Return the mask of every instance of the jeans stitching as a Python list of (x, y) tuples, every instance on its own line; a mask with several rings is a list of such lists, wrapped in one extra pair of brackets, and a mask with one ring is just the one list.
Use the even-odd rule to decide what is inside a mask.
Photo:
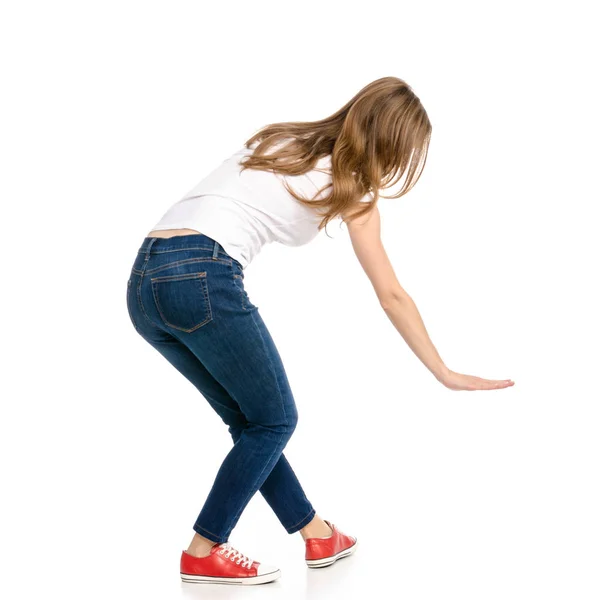
[[(209, 261), (213, 262), (213, 259), (209, 257), (192, 257), (194, 258), (183, 259), (165, 264), (154, 268), (149, 270), (145, 270), (145, 273), (149, 275), (157, 272), (163, 269), (178, 266), (184, 264), (192, 264), (198, 262), (202, 262)], [(225, 264), (231, 264), (231, 261), (220, 258), (214, 260), (214, 262), (219, 262)]]
[[(177, 248), (169, 250), (170, 249), (164, 250), (154, 250), (153, 249), (152, 254), (164, 253), (176, 251), (186, 249), (192, 249), (196, 250), (197, 249), (208, 250), (212, 251), (214, 247), (207, 247), (209, 246), (203, 247), (182, 246), (179, 248)], [(146, 252), (145, 248), (138, 249), (138, 253), (142, 253), (142, 254)]]
[(157, 284), (156, 286), (157, 281), (151, 279), (151, 285), (153, 296), (157, 310), (163, 321), (167, 326), (187, 333), (191, 333), (212, 320), (212, 311), (208, 295), (207, 282), (206, 277), (195, 274), (198, 277), (187, 277), (183, 280), (192, 279), (198, 279), (200, 283), (207, 310), (207, 316), (201, 323), (197, 324), (193, 327), (188, 329), (177, 326), (169, 322), (166, 318), (161, 309), (156, 290)]
[(153, 282), (176, 281), (180, 281), (202, 277), (206, 277), (207, 273), (208, 272), (205, 271), (201, 272), (188, 273), (175, 275), (162, 276), (149, 279)]
[[(163, 254), (167, 253), (180, 251), (185, 250), (207, 250), (212, 252), (214, 250), (214, 246), (207, 247), (185, 246), (180, 247), (171, 249), (163, 250), (152, 250), (150, 254)], [(218, 254), (221, 256), (231, 258), (226, 252), (219, 251)], [(143, 249), (139, 249), (137, 254), (145, 254), (147, 250)]]
[(137, 288), (137, 298), (140, 311), (148, 322), (154, 327), (156, 327), (156, 325), (150, 318), (143, 307), (141, 296), (141, 287), (143, 279), (143, 269), (141, 274)]

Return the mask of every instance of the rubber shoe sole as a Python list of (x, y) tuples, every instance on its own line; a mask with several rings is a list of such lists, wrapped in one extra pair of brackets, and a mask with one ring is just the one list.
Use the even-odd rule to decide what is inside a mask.
[(307, 560), (306, 561), (307, 566), (311, 568), (320, 568), (329, 566), (333, 564), (338, 560), (345, 557), (350, 556), (356, 550), (358, 539), (352, 546), (332, 556), (321, 559)]
[(257, 585), (271, 582), (279, 578), (281, 574), (281, 570), (277, 569), (274, 571), (255, 576), (235, 578), (236, 577), (223, 577), (196, 575), (181, 573), (181, 578), (183, 582), (190, 583), (209, 583), (218, 584), (241, 585)]

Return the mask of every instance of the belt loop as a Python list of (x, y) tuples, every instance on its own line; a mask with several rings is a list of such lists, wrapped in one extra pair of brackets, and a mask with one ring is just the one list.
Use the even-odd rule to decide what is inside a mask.
[[(158, 238), (154, 237), (152, 237), (146, 247), (145, 257), (141, 267), (141, 276), (143, 277), (145, 273), (146, 267), (148, 263), (150, 255), (150, 250), (153, 244)], [(140, 284), (139, 284), (141, 287), (141, 280), (140, 278)]]
[(146, 247), (145, 260), (147, 261), (149, 258), (151, 248), (154, 243), (158, 238), (154, 237), (153, 237), (147, 245)]
[(215, 240), (213, 251), (212, 259), (215, 260), (217, 259), (218, 252), (220, 247), (219, 243), (216, 241)]

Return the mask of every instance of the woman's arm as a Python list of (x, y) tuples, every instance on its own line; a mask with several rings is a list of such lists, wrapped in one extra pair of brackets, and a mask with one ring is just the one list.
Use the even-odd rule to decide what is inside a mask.
[(430, 339), (417, 307), (412, 299), (399, 283), (381, 240), (380, 233), (380, 215), (377, 205), (369, 214), (358, 218), (347, 225), (354, 251), (363, 269), (370, 280), (381, 305), (390, 320), (414, 353), (441, 383), (450, 389), (459, 390), (496, 389), (513, 385), (512, 380), (490, 380), (458, 373), (450, 370), (444, 363)]

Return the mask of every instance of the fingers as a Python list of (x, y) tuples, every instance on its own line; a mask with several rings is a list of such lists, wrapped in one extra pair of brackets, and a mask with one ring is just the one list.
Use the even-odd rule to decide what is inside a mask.
[(489, 380), (471, 376), (470, 381), (463, 382), (462, 389), (469, 391), (483, 390), (500, 389), (510, 387), (515, 383), (511, 380)]
[(480, 384), (481, 387), (478, 389), (499, 389), (509, 387), (515, 384), (512, 380), (483, 380)]
[(482, 382), (486, 382), (488, 383), (492, 382), (496, 383), (507, 382), (511, 382), (515, 383), (510, 379), (498, 380), (494, 380), (482, 378), (474, 376), (470, 376), (474, 379)]
[(513, 386), (515, 382), (510, 379), (498, 380), (485, 379), (480, 377), (468, 375), (463, 375), (455, 373), (452, 380), (446, 384), (450, 389), (471, 391), (482, 390), (500, 389)]

